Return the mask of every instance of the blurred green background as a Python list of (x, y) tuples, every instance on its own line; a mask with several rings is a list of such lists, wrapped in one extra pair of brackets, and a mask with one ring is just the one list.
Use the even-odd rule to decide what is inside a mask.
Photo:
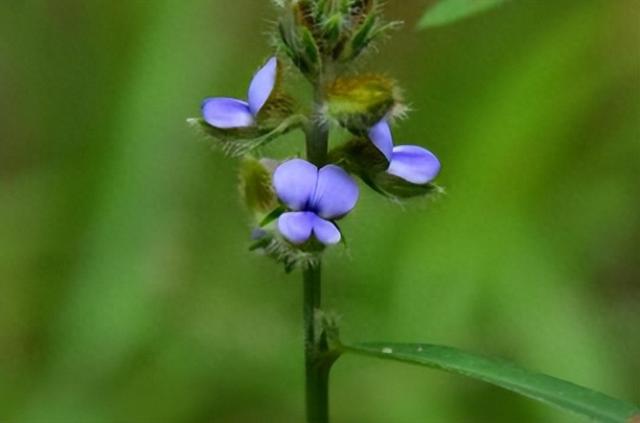
[[(236, 192), (236, 162), (215, 152), (186, 126), (185, 119), (198, 114), (200, 99), (213, 95), (243, 96), (253, 70), (270, 54), (267, 35), (277, 14), (268, 0), (114, 1), (28, 0), (0, 4), (0, 422), (14, 423), (271, 423), (303, 422), (301, 298), (300, 275), (286, 275), (278, 265), (247, 253), (248, 221)], [(497, 10), (444, 28), (421, 32), (412, 29), (430, 1), (390, 0), (388, 16), (408, 24), (365, 62), (365, 68), (386, 72), (400, 80), (414, 112), (395, 130), (397, 143), (419, 143), (437, 153), (445, 166), (440, 180), (449, 194), (437, 203), (418, 202), (402, 208), (366, 192), (355, 212), (342, 223), (352, 249), (331, 251), (326, 261), (326, 306), (341, 313), (343, 338), (354, 341), (375, 340), (445, 343), (496, 356), (640, 403), (640, 3), (634, 0), (516, 0)], [(416, 367), (346, 356), (335, 367), (331, 389), (334, 423), (504, 422), (567, 423), (582, 421), (477, 382)], [(301, 135), (291, 135), (273, 148), (280, 155), (303, 151)]]

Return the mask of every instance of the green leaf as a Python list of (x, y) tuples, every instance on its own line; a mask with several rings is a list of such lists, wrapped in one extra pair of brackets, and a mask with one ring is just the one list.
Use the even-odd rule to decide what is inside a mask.
[(263, 228), (274, 222), (276, 220), (283, 214), (287, 211), (284, 207), (278, 207), (270, 213), (260, 222), (259, 227)]
[(525, 370), (505, 361), (484, 357), (445, 346), (418, 344), (365, 343), (344, 346), (345, 351), (386, 359), (421, 365), (428, 367), (462, 375), (495, 385), (522, 395), (571, 412), (589, 417), (597, 422), (608, 423), (629, 423), (638, 422), (640, 417), (640, 408), (634, 405), (568, 382), (546, 375)]
[(446, 25), (471, 16), (488, 10), (506, 2), (508, 0), (441, 0), (436, 4), (425, 12), (418, 25), (418, 29), (424, 29)]

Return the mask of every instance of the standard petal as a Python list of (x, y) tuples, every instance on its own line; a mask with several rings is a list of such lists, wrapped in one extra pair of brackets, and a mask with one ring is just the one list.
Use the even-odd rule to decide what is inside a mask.
[(355, 207), (359, 196), (359, 188), (355, 181), (340, 167), (333, 165), (329, 165), (322, 168), (319, 172), (317, 186), (313, 197), (310, 204), (311, 209), (316, 211), (319, 216), (325, 219), (335, 219), (347, 214)]
[(298, 211), (305, 209), (309, 203), (315, 191), (318, 178), (318, 170), (316, 166), (302, 159), (294, 159), (284, 163), (278, 167), (274, 173), (273, 182), (276, 192), (281, 201), (293, 210)]
[(311, 236), (315, 221), (317, 218), (314, 213), (308, 212), (293, 212), (289, 213), (286, 213), (280, 216), (278, 222), (278, 228), (283, 237), (292, 243), (298, 245), (305, 243)]
[(393, 149), (393, 154), (390, 166), (387, 172), (391, 174), (399, 177), (411, 183), (418, 184), (425, 184), (436, 178), (440, 171), (441, 165), (436, 156), (427, 150), (421, 147), (408, 145), (398, 146)]
[(277, 78), (277, 74), (278, 62), (276, 57), (272, 57), (254, 76), (251, 82), (248, 94), (248, 100), (251, 113), (255, 116), (262, 108), (270, 96), (275, 86)]
[(314, 215), (313, 233), (318, 240), (322, 243), (326, 245), (334, 245), (339, 243), (341, 239), (341, 234), (337, 227), (331, 222)]
[(202, 106), (202, 112), (204, 119), (208, 124), (217, 128), (225, 129), (247, 127), (254, 125), (254, 118), (249, 109), (248, 103), (232, 98), (210, 98), (203, 101)]
[(384, 154), (388, 161), (391, 161), (393, 148), (393, 139), (390, 127), (385, 118), (369, 129), (369, 137), (376, 147)]

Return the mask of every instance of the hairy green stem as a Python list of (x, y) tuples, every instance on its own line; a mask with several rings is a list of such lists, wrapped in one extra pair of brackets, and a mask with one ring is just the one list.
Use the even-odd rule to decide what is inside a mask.
[(321, 335), (315, 319), (316, 311), (320, 309), (321, 301), (321, 266), (319, 263), (305, 270), (303, 275), (304, 281), (304, 314), (305, 336), (305, 356), (306, 390), (307, 423), (328, 423), (329, 419), (328, 410), (329, 375), (330, 365), (322, 359), (323, 352), (320, 343)]
[(323, 99), (323, 93), (321, 88), (315, 88), (315, 98), (314, 113), (306, 129), (306, 138), (307, 160), (319, 167), (326, 164), (328, 152), (329, 130), (328, 126), (324, 121), (321, 110)]
[[(304, 270), (303, 276), (304, 284), (304, 301), (303, 310), (304, 314), (305, 348), (306, 394), (307, 423), (329, 423), (329, 373), (332, 361), (326, 359), (322, 338), (321, 330), (316, 323), (316, 312), (321, 309), (321, 260)], [(328, 149), (329, 130), (320, 117), (320, 109), (322, 102), (322, 93), (318, 83), (315, 94), (315, 113), (306, 131), (306, 137), (307, 157), (308, 161), (320, 167), (326, 164)]]
[[(328, 151), (328, 129), (323, 125), (314, 122), (308, 130), (307, 128), (307, 157), (308, 161), (320, 167), (326, 164)], [(318, 118), (315, 116), (314, 121)]]

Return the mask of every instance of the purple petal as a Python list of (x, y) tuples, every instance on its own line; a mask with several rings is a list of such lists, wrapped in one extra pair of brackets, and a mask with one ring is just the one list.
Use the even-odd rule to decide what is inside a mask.
[(391, 161), (393, 149), (393, 139), (390, 127), (385, 118), (369, 129), (369, 137), (376, 147), (384, 154), (388, 161)]
[(248, 100), (251, 113), (255, 116), (262, 108), (270, 96), (275, 86), (277, 75), (278, 62), (276, 57), (272, 57), (254, 76), (251, 82), (248, 94)]
[(247, 127), (254, 125), (254, 118), (249, 109), (248, 103), (232, 98), (208, 98), (202, 104), (202, 113), (205, 121), (212, 126), (223, 129)]
[(278, 197), (291, 209), (297, 211), (304, 210), (307, 206), (315, 191), (318, 178), (318, 170), (316, 166), (304, 160), (298, 159), (294, 159), (284, 163), (277, 168), (274, 174), (273, 183)]
[(316, 190), (310, 203), (310, 207), (315, 210), (320, 217), (327, 219), (334, 219), (343, 216), (352, 210), (356, 205), (359, 195), (359, 190), (357, 185), (353, 179), (340, 167), (333, 165), (329, 165), (322, 168), (319, 172)]
[(334, 245), (339, 243), (341, 239), (341, 234), (337, 227), (333, 223), (323, 219), (314, 215), (313, 233), (320, 242), (326, 245)]
[(317, 218), (314, 213), (308, 212), (293, 212), (289, 213), (286, 213), (280, 216), (278, 222), (278, 228), (283, 237), (292, 243), (298, 245), (305, 243), (311, 236), (315, 221)]
[(387, 172), (391, 174), (399, 177), (411, 183), (418, 184), (425, 184), (436, 178), (440, 171), (441, 166), (437, 157), (427, 150), (421, 147), (408, 145), (398, 146), (393, 149), (393, 154), (390, 166)]

